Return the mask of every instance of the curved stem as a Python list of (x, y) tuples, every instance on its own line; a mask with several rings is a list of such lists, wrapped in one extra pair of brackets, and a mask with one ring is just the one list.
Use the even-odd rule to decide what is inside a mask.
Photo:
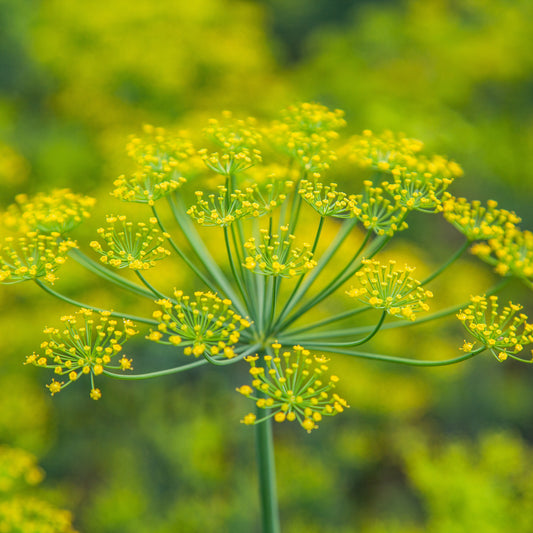
[(258, 350), (262, 346), (259, 344), (254, 344), (246, 350), (234, 357), (230, 359), (225, 358), (221, 359), (216, 359), (208, 354), (204, 352), (203, 356), (204, 356), (207, 361), (215, 365), (220, 366), (225, 366), (230, 365), (236, 363), (240, 361), (245, 357)]
[(90, 271), (96, 274), (102, 278), (136, 294), (146, 297), (153, 300), (153, 296), (151, 292), (113, 272), (87, 256), (80, 249), (74, 249), (69, 252), (69, 254), (72, 258)]
[[(35, 283), (42, 289), (49, 294), (65, 302), (80, 308), (90, 309), (94, 311), (101, 312), (106, 310), (102, 308), (96, 307), (74, 300), (63, 295), (52, 289), (37, 279), (34, 279)], [(116, 317), (134, 321), (153, 325), (157, 325), (159, 323), (154, 320), (118, 312), (111, 311), (109, 315)]]
[(138, 276), (141, 281), (156, 297), (169, 300), (170, 298), (162, 293), (160, 292), (151, 285), (141, 273), (139, 270), (135, 270), (136, 275)]
[(298, 338), (291, 340), (297, 344), (301, 344), (310, 349), (325, 350), (332, 348), (336, 349), (338, 347), (351, 347), (358, 346), (364, 344), (373, 338), (378, 332), (382, 326), (384, 321), (386, 317), (387, 312), (388, 311), (384, 310), (381, 315), (380, 319), (376, 325), (373, 329), (368, 335), (361, 339), (355, 341), (347, 342), (341, 342), (319, 343), (314, 344), (309, 342), (305, 338)]
[(296, 335), (307, 331), (316, 329), (324, 326), (334, 322), (342, 320), (373, 309), (371, 306), (367, 306), (348, 311), (335, 316), (312, 323), (304, 327), (299, 328), (294, 330), (290, 330), (286, 332), (289, 335)]
[(481, 353), (487, 349), (484, 345), (476, 350), (452, 359), (436, 361), (420, 360), (405, 358), (355, 351), (343, 349), (334, 349), (335, 353), (377, 361), (401, 364), (415, 366), (431, 367), (452, 365), (469, 359)]
[(430, 282), (438, 276), (447, 268), (457, 260), (467, 249), (470, 244), (470, 241), (466, 240), (460, 248), (442, 265), (434, 272), (422, 281), (421, 280), (421, 285), (424, 285)]
[[(458, 305), (449, 307), (437, 312), (418, 318), (414, 321), (405, 320), (388, 323), (382, 326), (381, 330), (394, 329), (402, 327), (414, 326), (451, 315), (458, 312), (462, 309), (468, 306), (470, 302), (464, 302)], [(312, 334), (306, 337), (309, 340), (326, 337), (335, 338), (346, 336), (350, 336), (367, 333), (374, 328), (371, 326), (364, 326), (362, 327), (333, 330), (325, 334), (323, 333)], [(489, 296), (498, 292), (506, 286), (511, 281), (512, 277), (507, 277), (487, 291), (483, 294)]]
[[(354, 265), (354, 263), (361, 252), (364, 250), (364, 242), (351, 260), (337, 276), (318, 294), (312, 299), (300, 308), (281, 325), (279, 329), (284, 329), (294, 322), (312, 308), (317, 305), (335, 291), (352, 276), (358, 271), (362, 264), (360, 260)], [(382, 236), (372, 242), (370, 252), (367, 257), (370, 259), (380, 251), (390, 239), (390, 236)]]
[(201, 360), (169, 369), (158, 371), (151, 372), (143, 374), (129, 375), (116, 374), (105, 370), (102, 373), (110, 377), (123, 380), (139, 380), (155, 378), (173, 374), (188, 370), (208, 363), (207, 359), (201, 359)]

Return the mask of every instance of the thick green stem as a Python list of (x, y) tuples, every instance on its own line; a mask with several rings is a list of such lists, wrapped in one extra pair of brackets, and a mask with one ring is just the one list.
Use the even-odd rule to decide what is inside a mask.
[[(261, 509), (262, 525), (262, 529), (263, 533), (281, 533), (280, 525), (277, 493), (273, 438), (272, 429), (272, 419), (270, 418), (255, 425), (257, 459)], [(264, 410), (256, 407), (256, 413), (258, 418), (264, 415)]]

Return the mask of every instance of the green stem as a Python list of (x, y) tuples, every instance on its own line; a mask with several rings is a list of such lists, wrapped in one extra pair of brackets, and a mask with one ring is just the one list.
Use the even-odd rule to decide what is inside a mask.
[(361, 339), (355, 340), (357, 341), (343, 342), (317, 343), (318, 344), (309, 343), (305, 338), (301, 339), (296, 339), (296, 344), (302, 344), (306, 346), (306, 348), (320, 350), (326, 350), (330, 348), (345, 347), (352, 347), (361, 345), (366, 343), (372, 339), (378, 332), (382, 326), (388, 311), (384, 310), (381, 315), (380, 319), (376, 325), (373, 329), (368, 335)]
[(299, 328), (294, 330), (290, 330), (285, 333), (292, 335), (297, 335), (301, 333), (319, 328), (334, 322), (342, 320), (373, 309), (371, 306), (368, 306), (350, 310), (335, 316), (312, 323), (304, 327)]
[[(381, 330), (394, 329), (402, 327), (414, 326), (451, 315), (458, 312), (462, 309), (468, 306), (471, 302), (464, 302), (458, 305), (449, 307), (442, 310), (416, 319), (416, 321), (405, 320), (388, 323), (382, 326)], [(350, 336), (367, 333), (374, 328), (371, 326), (363, 326), (363, 327), (334, 330), (325, 333), (318, 333), (307, 336), (308, 340), (323, 338), (330, 338), (332, 339), (340, 337)], [(493, 295), (501, 290), (511, 281), (512, 277), (507, 277), (484, 293), (487, 296)], [(301, 330), (294, 330), (294, 333), (299, 332)]]
[(422, 281), (420, 285), (424, 285), (430, 282), (438, 276), (447, 268), (457, 260), (466, 250), (470, 244), (470, 241), (467, 240), (445, 263), (434, 272)]
[[(280, 533), (280, 526), (276, 484), (276, 479), (273, 438), (272, 429), (272, 421), (270, 417), (269, 419), (255, 425), (257, 459), (261, 507), (262, 527), (263, 533)], [(264, 415), (264, 410), (256, 406), (256, 416), (259, 418)]]
[(169, 204), (176, 221), (181, 228), (192, 249), (203, 265), (219, 286), (227, 297), (230, 299), (237, 310), (243, 316), (247, 315), (245, 309), (237, 294), (216, 262), (215, 262), (193, 224), (188, 216), (182, 199), (177, 195), (173, 197), (168, 197)]
[[(354, 274), (361, 267), (362, 263), (360, 259), (354, 266), (354, 263), (364, 247), (364, 242), (345, 268), (323, 289), (312, 299), (292, 314), (279, 328), (284, 329), (297, 320), (308, 311), (317, 305), (334, 292)], [(367, 258), (370, 259), (380, 251), (390, 239), (390, 236), (381, 236), (371, 243)]]
[[(226, 225), (223, 229), (225, 243), (228, 261), (229, 262), (232, 274), (237, 284), (239, 290), (242, 296), (244, 302), (248, 301), (247, 295), (240, 276), (237, 272), (235, 265), (235, 261), (232, 253), (227, 226)], [(250, 312), (248, 309), (248, 315)], [(236, 261), (239, 262), (239, 260)]]
[(110, 377), (123, 380), (139, 380), (155, 378), (173, 374), (188, 370), (208, 363), (207, 359), (202, 359), (192, 363), (169, 369), (142, 374), (131, 375), (123, 374), (117, 374), (104, 370), (102, 373)]
[[(67, 297), (55, 291), (37, 279), (34, 279), (35, 283), (42, 289), (49, 294), (65, 302), (80, 308), (90, 309), (94, 311), (101, 312), (106, 310), (102, 308), (96, 307), (83, 303), (77, 301)], [(111, 316), (120, 318), (127, 319), (134, 321), (153, 325), (157, 325), (159, 323), (154, 320), (127, 314), (116, 312), (110, 312)]]
[(151, 285), (141, 273), (139, 270), (134, 271), (144, 285), (157, 297), (163, 299), (170, 299), (170, 298), (160, 292)]
[(203, 357), (212, 364), (219, 366), (225, 366), (230, 365), (236, 363), (240, 361), (245, 357), (258, 350), (262, 346), (258, 343), (253, 345), (246, 350), (234, 357), (230, 359), (223, 357), (218, 359), (209, 355), (204, 351)]
[(155, 207), (156, 206), (152, 206), (152, 211), (154, 216), (157, 220), (159, 226), (162, 231), (167, 235), (167, 239), (169, 243), (174, 250), (178, 255), (185, 263), (201, 280), (207, 287), (212, 287), (213, 282), (206, 277), (189, 258), (181, 249), (172, 238), (169, 233), (166, 229)]
[(335, 353), (372, 360), (413, 366), (432, 367), (452, 365), (469, 359), (477, 355), (487, 349), (484, 345), (478, 349), (461, 356), (452, 359), (436, 361), (420, 360), (405, 358), (370, 353), (355, 351), (344, 349), (333, 349)]
[[(355, 218), (345, 222), (333, 241), (326, 251), (321, 257), (316, 266), (309, 273), (305, 282), (299, 289), (292, 294), (278, 317), (276, 322), (273, 328), (279, 332), (281, 323), (285, 318), (300, 301), (305, 295), (312, 284), (332, 258), (353, 228), (358, 223)], [(360, 248), (361, 250), (367, 242), (370, 236), (370, 232), (368, 232)]]
[(81, 251), (81, 250), (76, 249), (69, 251), (69, 255), (77, 262), (90, 271), (107, 280), (129, 291), (153, 300), (153, 294), (149, 291), (138, 285), (128, 280), (106, 268), (97, 262), (94, 261), (87, 256)]

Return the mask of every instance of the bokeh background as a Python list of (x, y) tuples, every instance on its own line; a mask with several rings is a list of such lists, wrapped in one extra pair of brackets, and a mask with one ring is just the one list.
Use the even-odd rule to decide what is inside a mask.
[[(281, 108), (298, 101), (314, 101), (345, 110), (349, 133), (390, 128), (424, 140), (429, 150), (448, 155), (462, 164), (466, 175), (454, 185), (453, 193), (473, 199), (497, 199), (502, 207), (519, 212), (526, 228), (533, 228), (533, 3), (528, 0), (315, 0), (198, 0), (189, 3), (170, 0), (0, 0), (0, 203), (7, 207), (16, 194), (68, 187), (100, 198), (93, 221), (116, 208), (108, 194), (114, 178), (123, 171), (125, 138), (146, 122), (164, 126), (200, 127), (208, 116), (224, 109), (269, 119)], [(233, 389), (245, 379), (246, 369), (207, 369), (145, 383), (106, 382), (103, 400), (93, 403), (82, 386), (72, 388), (51, 399), (43, 385), (50, 377), (21, 363), (40, 345), (42, 326), (68, 309), (29, 285), (0, 288), (0, 516), (15, 501), (37, 498), (56, 523), (54, 531), (69, 531), (68, 519), (53, 508), (71, 510), (74, 527), (83, 533), (255, 532), (259, 510), (255, 482), (253, 430), (238, 423), (248, 407)], [(453, 368), (415, 370), (340, 359), (336, 368), (343, 378), (342, 392), (352, 407), (343, 415), (327, 421), (310, 437), (298, 428), (275, 427), (283, 531), (297, 533), (532, 532), (533, 372), (528, 366), (498, 363), (487, 357)], [(386, 336), (381, 349), (404, 355), (429, 353), (446, 358), (457, 354), (457, 339), (428, 326), (413, 333)], [(429, 272), (454, 246), (455, 233), (441, 229), (429, 235), (422, 224), (410, 244), (399, 242), (394, 251)], [(495, 280), (489, 269), (465, 257), (440, 287), (452, 303), (487, 288)], [(62, 274), (61, 291), (92, 302), (113, 302), (106, 285), (74, 268)], [(168, 354), (139, 343), (134, 354), (167, 364)], [(163, 277), (168, 286), (187, 282), (178, 268)], [(512, 286), (517, 299), (532, 307), (529, 289)], [(74, 236), (87, 241), (94, 221)]]

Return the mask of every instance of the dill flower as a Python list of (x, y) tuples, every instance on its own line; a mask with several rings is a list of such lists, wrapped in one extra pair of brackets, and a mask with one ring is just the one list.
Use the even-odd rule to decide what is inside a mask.
[(527, 323), (528, 318), (524, 313), (520, 313), (522, 306), (511, 302), (500, 311), (497, 296), (493, 295), (488, 298), (484, 296), (472, 296), (470, 305), (456, 315), (466, 329), (479, 343), (488, 348), (498, 360), (503, 361), (510, 357), (523, 361), (515, 355), (522, 351), (525, 345), (533, 343), (533, 324)]
[[(252, 386), (244, 385), (236, 390), (254, 401), (259, 408), (268, 409), (276, 422), (291, 421), (297, 420), (303, 428), (309, 432), (317, 427), (324, 416), (332, 416), (344, 411), (348, 407), (347, 402), (335, 393), (331, 393), (339, 379), (334, 375), (326, 376), (328, 359), (314, 354), (300, 346), (294, 346), (292, 350), (283, 351), (280, 356), (281, 344), (273, 343), (274, 356), (264, 355), (258, 365), (259, 356), (249, 356), (244, 359), (251, 365), (250, 372), (253, 378)], [(259, 423), (254, 414), (250, 413), (243, 418), (242, 422), (248, 425)], [(253, 389), (260, 393), (256, 396)]]
[(0, 283), (14, 283), (41, 278), (48, 282), (53, 284), (57, 277), (54, 273), (66, 260), (70, 249), (77, 247), (76, 243), (70, 239), (59, 241), (56, 237), (42, 234), (32, 231), (21, 237), (5, 237), (0, 247)]
[(328, 148), (330, 142), (338, 137), (338, 130), (346, 125), (343, 118), (344, 113), (340, 110), (331, 111), (326, 107), (319, 104), (309, 103), (303, 103), (298, 105), (290, 106), (282, 112), (282, 119), (272, 122), (269, 128), (265, 129), (265, 134), (277, 151), (287, 155), (298, 164), (304, 173), (309, 174), (316, 178), (320, 177), (321, 172), (330, 168), (330, 163), (336, 160), (336, 154)]
[(162, 128), (144, 125), (145, 140), (135, 136), (131, 137), (127, 146), (127, 153), (133, 160), (137, 168), (131, 176), (120, 175), (114, 182), (115, 188), (111, 194), (116, 197), (125, 201), (154, 205), (155, 201), (167, 195), (181, 187), (187, 180), (186, 176), (193, 176), (199, 173), (196, 152), (191, 142), (181, 136), (172, 136)]
[(325, 136), (329, 139), (336, 139), (338, 136), (338, 131), (347, 125), (344, 119), (344, 112), (339, 109), (332, 110), (318, 103), (305, 102), (296, 105), (292, 105), (281, 111), (282, 119), (283, 123), (294, 131), (298, 131), (306, 134), (310, 136), (314, 134), (320, 134)]
[(205, 200), (203, 191), (195, 191), (196, 201), (187, 211), (187, 214), (199, 224), (205, 226), (218, 226), (223, 227), (228, 226), (236, 220), (244, 218), (249, 215), (255, 213), (259, 214), (259, 205), (254, 205), (248, 199), (248, 195), (237, 188), (230, 192), (226, 186), (217, 186), (218, 194), (208, 194)]
[(210, 119), (208, 125), (204, 130), (206, 137), (219, 147), (219, 151), (211, 152), (203, 148), (199, 153), (207, 167), (215, 172), (224, 176), (232, 176), (247, 169), (262, 161), (261, 152), (258, 147), (262, 139), (262, 135), (257, 128), (255, 119), (250, 117), (245, 120), (234, 120), (231, 112), (225, 111), (222, 116), (222, 120)]
[(515, 213), (502, 209), (497, 208), (497, 202), (493, 200), (489, 200), (486, 207), (482, 205), (479, 201), (468, 202), (465, 198), (457, 198), (451, 196), (443, 203), (443, 214), (446, 219), (450, 223), (462, 233), (471, 241), (480, 240), (486, 240), (503, 235), (506, 230), (512, 230), (521, 220)]
[(407, 207), (397, 205), (386, 198), (382, 187), (374, 187), (373, 183), (369, 180), (364, 180), (364, 193), (354, 196), (353, 201), (353, 212), (355, 217), (360, 220), (366, 229), (372, 230), (378, 235), (387, 235), (391, 236), (398, 231), (401, 231), (407, 228), (407, 224), (404, 220), (407, 213)]
[(265, 183), (253, 183), (247, 186), (244, 191), (247, 196), (247, 200), (251, 207), (250, 215), (256, 217), (271, 214), (274, 209), (279, 206), (287, 199), (287, 195), (294, 189), (294, 181), (286, 179), (278, 179), (271, 176)]
[(396, 134), (388, 130), (379, 135), (374, 134), (371, 130), (364, 130), (362, 134), (351, 138), (346, 147), (349, 160), (361, 167), (368, 167), (386, 174), (395, 175), (394, 171), (405, 172), (416, 172), (420, 174), (428, 173), (432, 176), (439, 176), (446, 179), (452, 180), (463, 175), (463, 170), (456, 162), (439, 155), (427, 156), (422, 153), (424, 146), (423, 142), (419, 140), (405, 137), (402, 133)]
[(162, 308), (153, 312), (153, 316), (159, 323), (157, 330), (151, 330), (146, 338), (155, 342), (162, 344), (185, 347), (184, 354), (198, 356), (206, 354), (211, 356), (220, 355), (230, 358), (235, 356), (233, 347), (239, 342), (241, 330), (250, 327), (250, 322), (233, 311), (230, 307), (232, 303), (229, 299), (221, 299), (213, 293), (198, 291), (194, 293), (194, 298), (184, 295), (182, 291), (176, 290), (173, 295), (177, 300), (173, 302), (167, 299), (160, 299), (156, 303)]
[(122, 344), (137, 333), (132, 322), (124, 319), (120, 330), (118, 321), (112, 318), (109, 311), (96, 312), (92, 310), (82, 308), (74, 314), (61, 317), (62, 328), (46, 327), (43, 332), (48, 336), (48, 340), (41, 344), (43, 355), (35, 353), (27, 357), (25, 364), (32, 364), (39, 367), (53, 369), (57, 376), (66, 377), (68, 381), (58, 381), (54, 379), (46, 386), (53, 395), (72, 383), (85, 374), (89, 375), (91, 383), (90, 397), (96, 400), (101, 397), (101, 391), (94, 386), (94, 377), (102, 374), (106, 370), (132, 370), (131, 361), (123, 353), (118, 361), (116, 359), (122, 350)]
[(22, 227), (28, 228), (29, 231), (52, 234), (56, 233), (62, 235), (74, 229), (86, 219), (90, 217), (91, 211), (96, 202), (94, 198), (74, 193), (68, 189), (55, 189), (48, 194), (39, 193), (30, 198), (24, 194), (17, 195), (15, 199), (16, 203), (8, 207), (4, 220), (6, 226), (18, 230)]
[(417, 210), (427, 212), (434, 212), (442, 210), (441, 199), (449, 185), (458, 177), (462, 176), (463, 172), (458, 164), (442, 156), (436, 155), (429, 157), (420, 153), (423, 147), (423, 143), (415, 139), (404, 138), (401, 134), (397, 136), (388, 131), (377, 137), (369, 130), (365, 130), (362, 136), (355, 136), (348, 145), (349, 159), (362, 168), (370, 168), (391, 176), (392, 181), (383, 182), (380, 186), (391, 195), (398, 205), (404, 206), (409, 210)]
[(370, 130), (364, 130), (361, 135), (353, 136), (346, 145), (347, 154), (350, 161), (363, 168), (367, 167), (376, 170), (384, 172), (389, 172), (393, 169), (399, 166), (405, 166), (406, 158), (411, 157), (415, 157), (424, 147), (423, 142), (416, 139), (407, 138), (401, 133), (395, 134), (389, 130), (384, 131), (381, 135), (376, 135)]
[(156, 262), (170, 255), (170, 251), (162, 246), (169, 234), (161, 232), (155, 225), (157, 221), (156, 217), (151, 217), (148, 224), (142, 222), (134, 223), (127, 221), (125, 216), (108, 215), (105, 221), (109, 224), (106, 228), (101, 227), (97, 231), (107, 244), (107, 249), (103, 248), (100, 242), (94, 240), (90, 244), (91, 248), (101, 255), (100, 261), (119, 269), (128, 267), (133, 270), (144, 270), (155, 266)]
[(411, 277), (414, 268), (406, 265), (403, 270), (396, 270), (396, 261), (390, 260), (388, 264), (382, 264), (376, 260), (362, 260), (363, 268), (356, 273), (360, 287), (349, 290), (346, 294), (351, 297), (356, 298), (361, 302), (377, 309), (383, 309), (393, 316), (415, 321), (417, 312), (426, 311), (430, 308), (425, 301), (433, 296), (432, 291), (422, 289), (420, 282)]
[(495, 271), (502, 276), (511, 275), (530, 281), (533, 279), (533, 233), (527, 230), (523, 231), (516, 227), (508, 227), (504, 233), (488, 240), (487, 242), (476, 243), (471, 247), (470, 251), (484, 261), (493, 266)]
[(337, 191), (337, 184), (333, 183), (326, 185), (319, 182), (313, 182), (304, 179), (300, 183), (299, 195), (322, 217), (330, 216), (338, 218), (351, 218), (356, 215), (354, 213), (355, 201), (355, 195), (348, 196), (343, 192)]
[(288, 233), (288, 226), (280, 226), (281, 234), (271, 234), (265, 229), (261, 229), (261, 242), (257, 246), (255, 237), (250, 238), (244, 245), (246, 255), (243, 266), (249, 270), (263, 275), (288, 278), (304, 274), (316, 266), (316, 261), (312, 259), (311, 245), (304, 243), (302, 248), (292, 248), (295, 236)]

